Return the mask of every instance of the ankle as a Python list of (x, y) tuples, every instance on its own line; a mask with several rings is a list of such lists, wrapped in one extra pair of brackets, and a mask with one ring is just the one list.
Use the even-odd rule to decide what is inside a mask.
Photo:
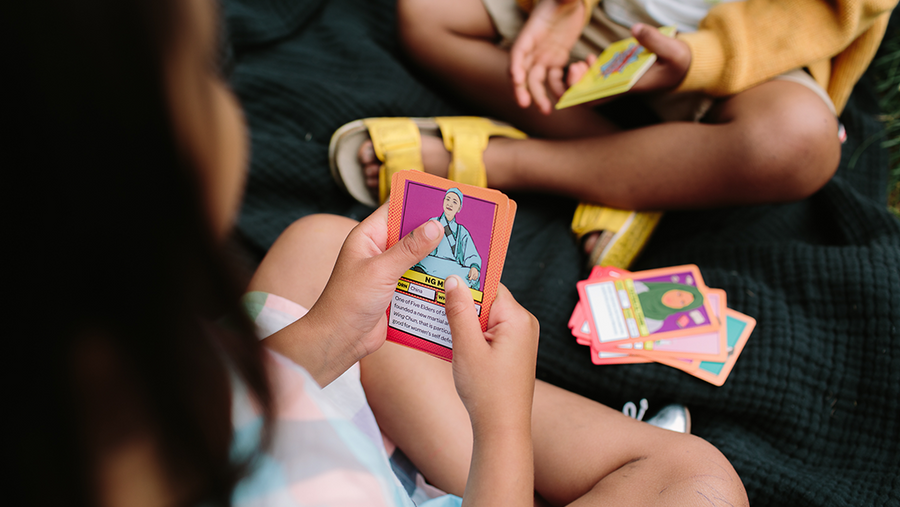
[(489, 188), (506, 189), (515, 187), (518, 180), (516, 173), (518, 166), (518, 147), (521, 147), (522, 140), (499, 137), (492, 137), (489, 142), (483, 154), (488, 184)]

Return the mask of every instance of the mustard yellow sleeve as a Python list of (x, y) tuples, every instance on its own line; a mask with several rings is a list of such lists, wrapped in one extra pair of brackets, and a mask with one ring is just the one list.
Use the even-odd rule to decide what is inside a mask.
[(716, 5), (701, 22), (697, 32), (677, 35), (691, 48), (692, 58), (690, 69), (677, 91), (702, 91), (715, 96), (724, 96), (736, 93), (784, 72), (832, 58), (841, 53), (871, 28), (878, 18), (887, 16), (899, 0), (746, 0)]

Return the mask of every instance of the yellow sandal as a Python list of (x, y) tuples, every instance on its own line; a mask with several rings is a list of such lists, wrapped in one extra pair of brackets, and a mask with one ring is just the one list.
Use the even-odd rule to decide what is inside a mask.
[(589, 233), (601, 233), (588, 258), (588, 266), (612, 266), (627, 270), (643, 249), (662, 216), (663, 212), (639, 212), (624, 210), (586, 203), (581, 203), (576, 209), (572, 222), (572, 230), (579, 242)]
[[(452, 154), (447, 179), (458, 182), (486, 188), (486, 175), (482, 156), (491, 136), (501, 136), (516, 139), (528, 138), (524, 133), (506, 124), (479, 117), (438, 117), (434, 118), (372, 118), (353, 121), (339, 128), (332, 136), (329, 148), (329, 161), (332, 174), (338, 184), (359, 202), (374, 207), (388, 199), (391, 176), (399, 170), (424, 170), (421, 155), (421, 135), (442, 137), (445, 148)], [(379, 175), (379, 193), (377, 201), (365, 183), (365, 176), (359, 160), (359, 150), (362, 144), (371, 138), (376, 157), (383, 163)]]

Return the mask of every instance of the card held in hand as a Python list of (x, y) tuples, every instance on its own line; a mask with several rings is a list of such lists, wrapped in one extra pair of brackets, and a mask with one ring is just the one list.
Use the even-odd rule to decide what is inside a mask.
[(387, 339), (425, 352), (448, 361), (452, 360), (452, 338), (444, 307), (445, 301), (444, 280), (455, 273), (467, 284), (471, 292), (482, 330), (486, 330), (490, 309), (497, 292), (517, 205), (499, 191), (462, 184), (419, 171), (399, 171), (392, 176), (389, 210), (387, 247), (391, 246), (429, 219), (438, 221), (444, 230), (444, 235), (436, 249), (407, 271), (398, 282), (387, 313), (388, 324)]
[[(635, 84), (653, 64), (657, 58), (656, 54), (650, 52), (640, 45), (635, 38), (631, 37), (616, 42), (608, 46), (600, 55), (581, 79), (564, 93), (557, 104), (555, 109), (560, 109), (623, 93), (631, 89)], [(670, 37), (674, 37), (676, 30), (675, 26), (666, 26), (658, 29), (663, 34)]]

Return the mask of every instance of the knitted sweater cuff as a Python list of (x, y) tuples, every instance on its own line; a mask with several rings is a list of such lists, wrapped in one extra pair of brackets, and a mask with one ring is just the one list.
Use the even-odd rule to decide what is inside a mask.
[(716, 93), (718, 88), (722, 88), (726, 58), (724, 48), (717, 34), (709, 30), (702, 30), (692, 33), (678, 33), (677, 38), (687, 44), (691, 51), (691, 63), (687, 73), (681, 84), (676, 88), (676, 92), (695, 91), (701, 91), (714, 95), (721, 95), (722, 92)]

